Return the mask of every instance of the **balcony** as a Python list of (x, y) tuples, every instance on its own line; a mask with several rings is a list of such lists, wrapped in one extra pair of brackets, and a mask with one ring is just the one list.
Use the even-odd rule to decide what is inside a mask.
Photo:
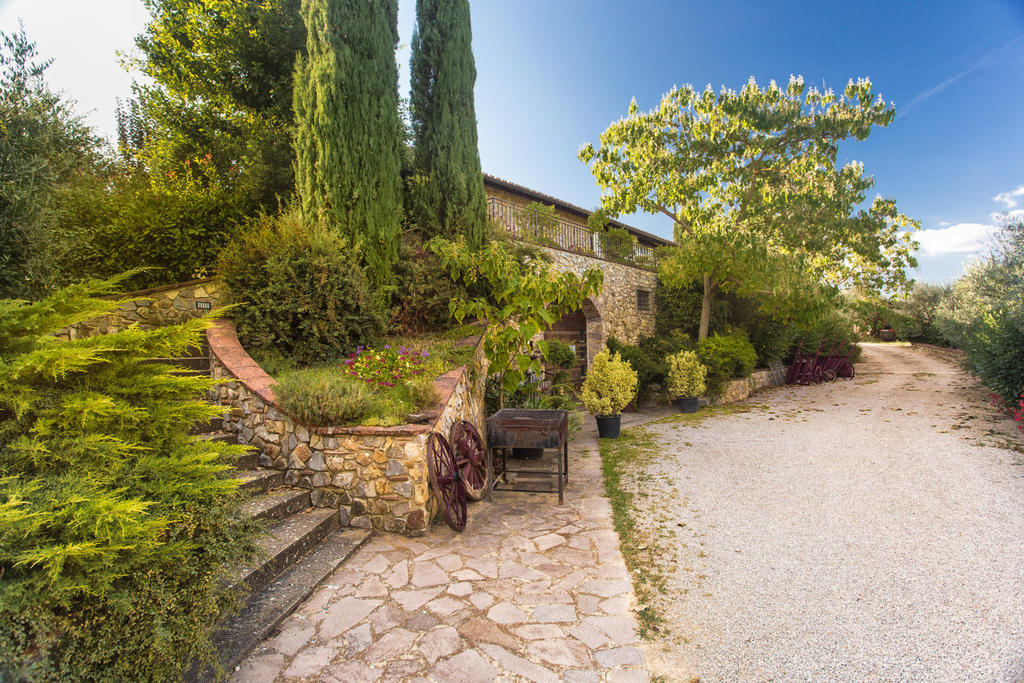
[(657, 258), (654, 247), (639, 244), (635, 237), (623, 238), (610, 233), (593, 231), (587, 226), (558, 217), (553, 217), (513, 203), (507, 200), (492, 197), (488, 199), (488, 209), (490, 218), (503, 227), (511, 237), (543, 246), (619, 263), (647, 270), (657, 270)]

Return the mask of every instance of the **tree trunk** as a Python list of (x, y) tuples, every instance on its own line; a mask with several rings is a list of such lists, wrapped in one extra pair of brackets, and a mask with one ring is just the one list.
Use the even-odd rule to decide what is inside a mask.
[(711, 307), (713, 299), (714, 286), (710, 274), (704, 274), (703, 279), (703, 295), (700, 322), (698, 336), (698, 341), (702, 341), (708, 337), (711, 312)]

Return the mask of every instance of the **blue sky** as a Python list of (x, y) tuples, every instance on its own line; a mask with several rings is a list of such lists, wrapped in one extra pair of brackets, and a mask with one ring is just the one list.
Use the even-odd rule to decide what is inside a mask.
[[(752, 74), (761, 84), (799, 74), (809, 83), (841, 89), (849, 79), (867, 75), (885, 98), (896, 103), (898, 116), (894, 124), (844, 148), (844, 158), (860, 160), (877, 180), (876, 193), (896, 198), (903, 211), (923, 222), (920, 279), (941, 283), (955, 277), (995, 225), (998, 212), (1024, 210), (1024, 0), (841, 2), (759, 2), (595, 1), (479, 0), (472, 5), (481, 158), (486, 171), (587, 207), (595, 206), (600, 192), (576, 153), (582, 143), (596, 140), (607, 125), (624, 114), (631, 97), (644, 109), (655, 106), (663, 93), (676, 84), (740, 87)], [(93, 124), (106, 135), (113, 131), (113, 97), (127, 95), (130, 76), (119, 69), (114, 51), (132, 49), (132, 36), (141, 30), (147, 15), (138, 0), (0, 0), (0, 29), (13, 30), (19, 15), (44, 56), (56, 58), (49, 80), (79, 102)], [(400, 21), (404, 45), (399, 54), (405, 92), (409, 42), (414, 18), (414, 0), (400, 0)], [(626, 219), (633, 225), (670, 237), (671, 226), (659, 217), (640, 215)]]

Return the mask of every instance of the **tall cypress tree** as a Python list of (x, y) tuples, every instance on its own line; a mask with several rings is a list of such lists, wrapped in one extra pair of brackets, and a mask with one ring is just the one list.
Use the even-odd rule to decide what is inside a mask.
[(472, 52), (470, 8), (468, 0), (417, 0), (417, 26), (412, 39), (411, 76), (411, 113), (415, 143), (414, 163), (417, 171), (428, 179), (419, 188), (418, 205), (431, 229), (446, 236), (465, 235), (470, 244), (476, 246), (482, 243), (487, 218), (486, 203), (478, 146), (478, 137), (474, 103), (475, 65)]
[(293, 97), (296, 123), (296, 185), (307, 221), (324, 219), (354, 244), (361, 244), (361, 255), (373, 284), (380, 285), (390, 281), (392, 264), (397, 260), (402, 198), (400, 150), (402, 131), (398, 110), (397, 67), (393, 58), (397, 39), (397, 0), (302, 0), (302, 11), (307, 30), (306, 54), (297, 60)]

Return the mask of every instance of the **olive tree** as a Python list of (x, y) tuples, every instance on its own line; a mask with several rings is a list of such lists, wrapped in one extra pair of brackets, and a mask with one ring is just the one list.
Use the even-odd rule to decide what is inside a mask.
[(866, 194), (875, 183), (858, 162), (838, 164), (839, 143), (850, 138), (865, 139), (874, 127), (892, 122), (894, 109), (873, 93), (870, 80), (851, 81), (842, 93), (806, 87), (801, 78), (792, 77), (785, 89), (773, 82), (763, 89), (752, 79), (738, 92), (729, 89), (696, 91), (692, 86), (677, 87), (664, 95), (658, 107), (644, 114), (633, 100), (625, 117), (607, 127), (598, 146), (585, 144), (578, 157), (589, 166), (602, 192), (602, 208), (613, 216), (641, 211), (670, 216), (678, 246), (662, 262), (659, 275), (670, 285), (704, 281), (699, 339), (707, 337), (713, 298), (718, 290), (758, 299), (768, 311), (791, 313), (842, 287), (868, 291), (897, 290), (906, 283), (906, 268), (916, 266), (910, 232), (918, 224), (897, 211), (895, 201), (878, 197), (865, 207)]

